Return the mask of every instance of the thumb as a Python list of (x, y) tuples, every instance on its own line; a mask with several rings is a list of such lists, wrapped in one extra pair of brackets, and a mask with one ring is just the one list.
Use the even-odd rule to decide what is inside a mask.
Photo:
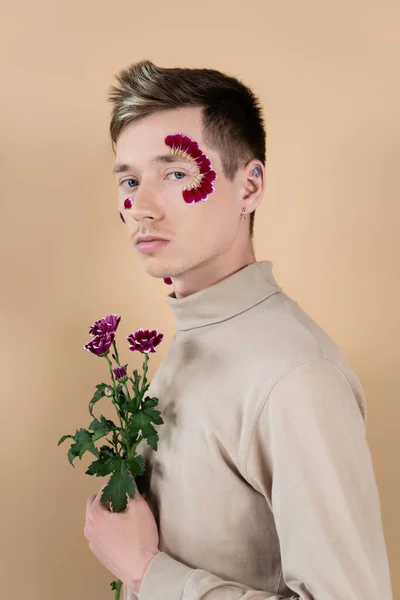
[(90, 510), (91, 507), (96, 497), (96, 494), (93, 494), (88, 497), (86, 507), (86, 516)]

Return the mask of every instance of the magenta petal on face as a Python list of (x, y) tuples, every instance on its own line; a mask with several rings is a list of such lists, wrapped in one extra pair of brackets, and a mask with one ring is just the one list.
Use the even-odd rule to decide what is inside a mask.
[(194, 149), (192, 149), (190, 154), (192, 158), (196, 160), (197, 159), (202, 155), (202, 151), (198, 147)]
[(183, 197), (185, 202), (189, 204), (195, 203), (196, 200), (195, 199), (193, 192), (190, 190), (183, 190)]
[(176, 148), (180, 148), (182, 143), (182, 135), (180, 134), (176, 134), (174, 137), (174, 147)]
[(186, 153), (192, 158), (193, 158), (193, 154), (198, 148), (198, 147), (197, 143), (193, 141), (192, 140), (186, 149)]
[(215, 190), (209, 191), (208, 191), (202, 186), (201, 185), (201, 190), (203, 195), (203, 199), (207, 199), (210, 193), (213, 193), (211, 192)]
[(207, 180), (203, 178), (202, 179), (200, 183), (200, 187), (208, 194), (211, 194), (214, 190), (213, 185)]
[(173, 135), (167, 135), (165, 139), (165, 144), (170, 147), (172, 148), (174, 145), (175, 136)]
[(120, 217), (123, 222), (123, 223), (127, 223), (126, 222), (121, 212), (119, 210), (119, 213)]
[(124, 208), (126, 209), (130, 209), (132, 206), (132, 200), (130, 198), (126, 198), (124, 202)]
[(211, 170), (206, 173), (203, 174), (203, 178), (210, 182), (214, 181), (216, 179), (216, 175), (215, 171)]
[(195, 199), (195, 202), (200, 202), (202, 201), (204, 197), (202, 192), (201, 189), (197, 188), (195, 188), (191, 190)]
[(210, 162), (208, 159), (207, 162), (203, 163), (203, 164), (199, 169), (200, 173), (203, 175), (208, 172), (210, 171), (210, 166), (211, 168)]
[(204, 173), (209, 171), (211, 166), (211, 164), (208, 158), (203, 155), (196, 160), (196, 162), (201, 173)]
[(171, 285), (172, 283), (172, 279), (170, 278), (164, 278), (164, 283), (168, 285)]
[(183, 151), (187, 151), (189, 148), (192, 142), (191, 138), (190, 138), (187, 136), (183, 136), (180, 146), (181, 150)]
[(200, 186), (200, 190), (202, 195), (202, 200), (206, 200), (208, 198), (209, 194), (210, 193), (206, 191), (203, 187), (204, 186)]

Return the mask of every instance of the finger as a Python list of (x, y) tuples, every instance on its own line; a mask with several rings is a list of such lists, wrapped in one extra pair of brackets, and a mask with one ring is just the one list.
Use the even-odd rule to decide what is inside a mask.
[(107, 500), (102, 500), (102, 497), (105, 486), (106, 487), (107, 483), (105, 483), (99, 491), (95, 497), (93, 504), (93, 508), (96, 510), (102, 510), (111, 511), (111, 501)]
[(93, 494), (88, 497), (86, 507), (86, 515), (90, 510), (96, 497), (96, 494)]

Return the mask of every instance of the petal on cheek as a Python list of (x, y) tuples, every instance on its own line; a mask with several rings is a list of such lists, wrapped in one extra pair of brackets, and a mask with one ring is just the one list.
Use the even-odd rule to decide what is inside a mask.
[(202, 180), (201, 185), (202, 190), (206, 193), (209, 194), (211, 194), (214, 190), (213, 185), (207, 180)]
[(189, 204), (191, 204), (196, 202), (193, 190), (183, 190), (182, 194), (183, 194), (184, 201)]
[(119, 213), (120, 217), (123, 222), (123, 223), (127, 223), (126, 222), (121, 212), (119, 210)]
[(211, 170), (208, 172), (203, 174), (203, 179), (204, 179), (210, 182), (214, 181), (216, 179), (216, 175), (215, 171)]
[(129, 209), (132, 208), (132, 200), (130, 198), (126, 198), (124, 202), (124, 207), (125, 209)]
[(196, 202), (199, 202), (203, 200), (206, 196), (201, 189), (193, 189), (192, 192), (194, 196)]

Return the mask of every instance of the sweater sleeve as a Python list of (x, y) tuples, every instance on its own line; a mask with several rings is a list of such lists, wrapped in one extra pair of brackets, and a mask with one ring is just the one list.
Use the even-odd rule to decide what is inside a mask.
[(365, 421), (351, 386), (338, 366), (327, 359), (314, 359), (298, 365), (275, 384), (258, 415), (246, 453), (247, 477), (252, 486), (265, 497), (273, 512), (281, 550), (282, 579), (292, 594), (283, 596), (278, 594), (282, 581), (278, 581), (274, 591), (254, 590), (240, 583), (224, 580), (210, 572), (191, 568), (162, 552), (156, 555), (146, 571), (139, 594), (139, 600), (327, 600), (392, 600), (392, 594), (388, 561), (381, 519), (379, 496), (366, 437)]

